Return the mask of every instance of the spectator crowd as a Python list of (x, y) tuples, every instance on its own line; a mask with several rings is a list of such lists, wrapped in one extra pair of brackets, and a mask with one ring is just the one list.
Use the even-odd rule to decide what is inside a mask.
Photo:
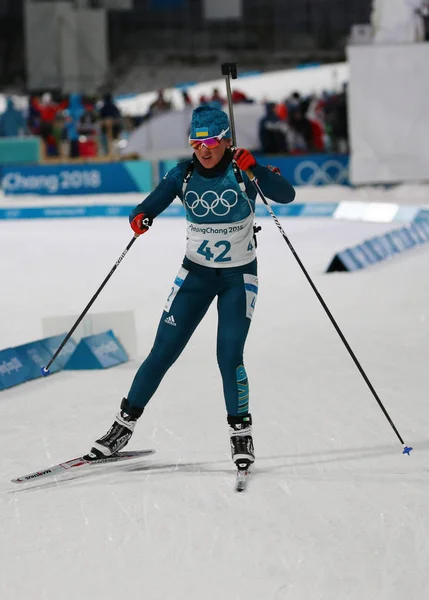
[[(12, 98), (8, 98), (5, 111), (0, 116), (0, 137), (7, 137), (27, 135), (39, 136), (43, 141), (44, 159), (68, 159), (104, 157), (112, 157), (120, 146), (119, 141), (128, 137), (129, 133), (141, 123), (161, 113), (176, 109), (171, 101), (167, 99), (163, 90), (159, 90), (156, 98), (145, 114), (138, 117), (123, 116), (111, 94), (107, 94), (101, 99), (86, 98), (78, 94), (71, 94), (67, 97), (54, 98), (52, 94), (34, 95), (29, 98), (26, 114), (15, 107)], [(279, 103), (265, 101), (265, 114), (259, 123), (259, 151), (269, 154), (299, 154), (319, 152), (348, 152), (347, 99), (347, 91), (345, 86), (340, 93), (325, 92), (319, 96), (313, 95), (304, 97), (296, 91)], [(199, 97), (199, 104), (210, 104), (224, 108), (227, 100), (215, 87), (211, 95)], [(255, 101), (239, 90), (233, 90), (232, 95), (233, 104), (247, 103), (251, 104)], [(182, 90), (184, 106), (194, 107), (186, 90)]]
[[(347, 105), (347, 86), (344, 86), (340, 93), (334, 93), (324, 92), (321, 96), (311, 95), (303, 98), (299, 92), (294, 92), (282, 102), (278, 103), (267, 101), (265, 105), (266, 113), (259, 123), (259, 133), (260, 151), (269, 154), (298, 154), (320, 152), (333, 152), (348, 153), (349, 147)], [(200, 104), (209, 103), (222, 108), (227, 100), (220, 95), (219, 90), (215, 88), (211, 97), (201, 96)], [(254, 102), (243, 93), (236, 90), (232, 92), (232, 100), (234, 104)]]
[(270, 154), (285, 153), (296, 154), (324, 152), (332, 152), (347, 153), (349, 149), (348, 118), (347, 113), (347, 92), (346, 85), (340, 93), (330, 94), (326, 92), (319, 96), (310, 96), (304, 98), (296, 91), (283, 102), (279, 104), (266, 102), (266, 114), (259, 123), (259, 132), (260, 148), (262, 152)]
[(12, 98), (7, 98), (6, 109), (0, 116), (0, 137), (7, 137), (27, 135), (39, 136), (43, 141), (44, 158), (71, 158), (105, 156), (112, 155), (114, 148), (114, 143), (128, 127), (127, 119), (122, 116), (121, 112), (110, 94), (106, 94), (103, 99), (98, 101), (91, 98), (86, 98), (78, 94), (71, 94), (65, 98), (54, 98), (51, 93), (46, 93), (41, 96), (34, 95), (29, 98), (27, 112), (20, 111), (14, 105)]

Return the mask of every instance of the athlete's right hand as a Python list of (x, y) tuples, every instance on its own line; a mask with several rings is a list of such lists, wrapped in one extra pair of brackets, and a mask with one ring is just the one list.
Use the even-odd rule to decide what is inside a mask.
[(139, 213), (130, 221), (130, 225), (135, 234), (139, 235), (143, 234), (148, 231), (149, 227), (153, 224), (153, 219), (149, 217), (144, 213)]

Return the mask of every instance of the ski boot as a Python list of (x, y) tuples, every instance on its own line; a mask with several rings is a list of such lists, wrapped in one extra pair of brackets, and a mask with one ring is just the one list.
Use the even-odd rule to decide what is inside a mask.
[(123, 398), (120, 409), (113, 424), (105, 435), (95, 441), (89, 455), (95, 455), (96, 458), (108, 457), (114, 455), (127, 445), (133, 433), (137, 420), (141, 415), (144, 410), (139, 408), (130, 406), (126, 398)]
[(233, 461), (236, 465), (238, 470), (242, 470), (246, 471), (255, 459), (252, 435), (252, 419), (250, 414), (245, 416), (232, 416), (228, 415), (228, 423), (230, 427), (230, 438), (232, 458)]

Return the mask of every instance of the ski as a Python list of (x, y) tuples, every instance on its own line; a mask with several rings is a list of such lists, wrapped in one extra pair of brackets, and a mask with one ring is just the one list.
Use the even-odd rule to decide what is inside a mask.
[(55, 477), (71, 470), (96, 465), (107, 464), (144, 457), (155, 453), (155, 449), (147, 449), (147, 450), (119, 452), (112, 456), (103, 458), (94, 458), (89, 454), (72, 459), (40, 470), (32, 473), (26, 474), (11, 480), (14, 483), (26, 483), (44, 478)]
[(242, 470), (244, 469), (238, 469), (236, 475), (235, 487), (235, 491), (240, 492), (242, 492), (246, 490), (248, 481), (249, 474), (249, 470), (248, 469)]

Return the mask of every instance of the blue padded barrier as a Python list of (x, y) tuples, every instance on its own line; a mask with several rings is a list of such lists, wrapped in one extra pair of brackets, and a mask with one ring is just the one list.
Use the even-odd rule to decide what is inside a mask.
[[(76, 348), (76, 343), (71, 337), (65, 345), (49, 369), (49, 373), (54, 373), (63, 369), (66, 363)], [(43, 339), (40, 342), (49, 355), (49, 360), (51, 359), (67, 335), (67, 333)], [(43, 366), (45, 366), (50, 361), (46, 361)]]
[(429, 208), (424, 208), (419, 211), (415, 218), (415, 221), (428, 221), (429, 223)]
[(89, 336), (82, 338), (64, 367), (65, 370), (84, 370), (105, 369), (128, 361), (129, 358), (125, 350), (111, 330), (102, 333)]
[[(41, 367), (46, 366), (50, 359), (65, 337), (66, 334), (43, 339), (24, 344), (13, 348), (8, 348), (0, 351), (0, 391), (25, 382), (41, 377)], [(64, 363), (69, 357), (74, 350), (76, 344), (73, 340), (69, 340), (60, 354), (50, 369), (50, 373), (54, 373), (62, 370)]]
[(30, 367), (21, 359), (13, 347), (0, 351), (0, 375), (1, 389), (6, 389), (24, 382), (30, 380)]
[(392, 231), (380, 236), (376, 236), (360, 244), (342, 251), (336, 254), (331, 261), (326, 271), (328, 273), (336, 271), (353, 271), (364, 268), (373, 264), (392, 257), (397, 254), (429, 241), (429, 221), (423, 220), (416, 221), (404, 227)]
[[(128, 361), (128, 355), (111, 330), (100, 334), (86, 337), (78, 345), (70, 338), (48, 371), (52, 374), (65, 369), (104, 369)], [(14, 386), (41, 377), (41, 368), (47, 365), (67, 334), (61, 334), (0, 351), (0, 392)]]
[(40, 377), (40, 369), (48, 363), (51, 357), (39, 340), (13, 348), (21, 361), (28, 368), (28, 375), (27, 380), (35, 379)]

